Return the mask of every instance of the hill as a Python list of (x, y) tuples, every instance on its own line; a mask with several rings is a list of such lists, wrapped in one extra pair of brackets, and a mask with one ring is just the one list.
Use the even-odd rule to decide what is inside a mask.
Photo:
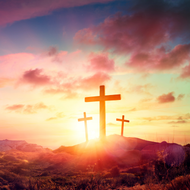
[(168, 165), (178, 165), (184, 161), (185, 157), (185, 148), (180, 145), (172, 143), (163, 142), (161, 143), (144, 140), (138, 138), (128, 137), (123, 137), (119, 135), (111, 135), (106, 137), (105, 141), (99, 141), (98, 139), (89, 141), (88, 143), (83, 143), (72, 146), (62, 146), (52, 152), (56, 153), (60, 153), (65, 152), (74, 155), (77, 159), (81, 161), (79, 165), (95, 165), (100, 168), (105, 167), (110, 167), (114, 165), (118, 165), (122, 167), (129, 167), (141, 165), (160, 158), (164, 159)]
[[(32, 189), (32, 187), (42, 189), (55, 189), (56, 187), (60, 187), (60, 189), (92, 189), (92, 185), (96, 189), (116, 189), (124, 186), (131, 187), (136, 184), (140, 185), (154, 183), (154, 187), (160, 188), (161, 182), (165, 187), (165, 183), (169, 183), (176, 178), (176, 184), (179, 180), (189, 180), (188, 176), (190, 173), (190, 150), (189, 146), (182, 146), (177, 144), (164, 142), (161, 143), (148, 141), (137, 138), (127, 137), (122, 137), (118, 135), (113, 135), (106, 137), (105, 141), (91, 140), (87, 143), (83, 143), (72, 146), (63, 146), (53, 151), (49, 150), (37, 145), (30, 144), (25, 141), (14, 141), (6, 140), (0, 141), (0, 155), (0, 188), (9, 189)], [(177, 179), (180, 175), (185, 177)], [(144, 189), (149, 189), (146, 185)]]

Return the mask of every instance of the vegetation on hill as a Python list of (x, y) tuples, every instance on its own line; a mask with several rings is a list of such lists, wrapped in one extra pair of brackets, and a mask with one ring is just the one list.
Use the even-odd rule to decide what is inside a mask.
[[(115, 160), (112, 155), (111, 157), (107, 156), (114, 153), (107, 150), (108, 155), (101, 149), (97, 151), (97, 160), (89, 156), (94, 154), (93, 151), (87, 154), (89, 149), (83, 151), (76, 155), (75, 154), (71, 155), (63, 152), (46, 152), (34, 155), (36, 153), (27, 153), (16, 151), (0, 152), (0, 190), (78, 190), (109, 190), (113, 189), (124, 190), (143, 190), (148, 189), (153, 190), (167, 190), (190, 189), (190, 153), (188, 148), (184, 148), (186, 151), (184, 160), (178, 165), (171, 165), (166, 162), (163, 152), (158, 152), (158, 155), (156, 159), (146, 159), (146, 157), (139, 157), (139, 150), (128, 150), (125, 154), (121, 154), (121, 151), (116, 151)], [(135, 157), (140, 158), (137, 165), (129, 159), (134, 159)]]

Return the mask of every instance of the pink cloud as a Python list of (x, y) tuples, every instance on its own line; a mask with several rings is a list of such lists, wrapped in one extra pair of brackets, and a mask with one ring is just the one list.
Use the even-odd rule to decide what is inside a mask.
[(189, 23), (190, 15), (189, 11), (190, 3), (187, 1), (182, 0), (177, 6), (169, 2), (161, 0), (160, 1), (152, 0), (151, 3), (147, 3), (147, 0), (134, 0), (134, 6), (129, 9), (127, 15), (117, 14), (108, 18), (102, 23), (96, 26), (90, 28), (86, 28), (81, 30), (77, 32), (75, 36), (75, 40), (81, 43), (88, 44), (95, 44), (102, 45), (109, 50), (113, 49), (117, 52), (122, 53), (126, 53), (135, 51), (148, 50), (152, 48), (157, 48), (158, 45), (162, 45), (177, 38), (183, 34), (181, 37), (186, 41), (188, 40), (184, 38), (190, 39), (190, 37), (187, 31), (189, 31)]
[(178, 45), (176, 46), (168, 52), (162, 48), (163, 49), (157, 49), (156, 51), (152, 52), (141, 52), (133, 53), (128, 62), (126, 62), (126, 65), (137, 69), (140, 70), (142, 70), (142, 68), (152, 70), (168, 70), (182, 66), (185, 62), (185, 61), (189, 60), (190, 56), (190, 44), (187, 44), (183, 45)]
[(183, 45), (178, 45), (173, 48), (172, 51), (171, 51), (163, 56), (161, 58), (158, 63), (158, 68), (163, 70), (164, 69), (168, 69), (178, 66), (182, 64), (187, 60), (189, 60), (190, 56), (190, 44), (187, 44)]
[(152, 84), (149, 83), (142, 85), (133, 85), (135, 84), (131, 85), (128, 84), (128, 88), (126, 92), (129, 93), (142, 94), (146, 94), (150, 95), (150, 91), (149, 93), (150, 89), (152, 89), (154, 86)]
[(19, 82), (20, 83), (31, 84), (29, 85), (36, 86), (42, 86), (51, 84), (51, 77), (47, 75), (43, 74), (43, 70), (41, 69), (35, 69), (31, 70), (25, 71), (22, 77)]
[(88, 69), (94, 71), (105, 71), (110, 72), (115, 70), (115, 65), (113, 64), (115, 64), (113, 59), (109, 59), (108, 55), (107, 53), (103, 53), (97, 54), (91, 53), (89, 56), (89, 60), (90, 64), (88, 65), (87, 66)]
[(89, 77), (83, 78), (81, 80), (79, 85), (81, 88), (86, 90), (96, 88), (100, 85), (101, 85), (110, 80), (112, 78), (107, 74), (102, 72), (98, 72), (93, 75)]
[(57, 47), (51, 46), (47, 49), (49, 50), (44, 51), (42, 54), (43, 57), (51, 57), (53, 62), (59, 62), (59, 63), (63, 62), (63, 60), (68, 53), (67, 51), (59, 51)]
[[(150, 4), (145, 0), (135, 0), (135, 6), (129, 9), (127, 15), (117, 14), (108, 18), (101, 24), (80, 30), (75, 35), (74, 40), (79, 43), (89, 45), (99, 45), (110, 51), (110, 50), (117, 54), (129, 55), (130, 57), (129, 61), (127, 61), (125, 65), (135, 69), (138, 71), (142, 72), (142, 69), (147, 71), (158, 71), (175, 69), (182, 66), (185, 62), (190, 60), (190, 44), (186, 43), (190, 40), (189, 29), (190, 11), (189, 13), (190, 2), (182, 0), (176, 5), (172, 2), (152, 0)], [(181, 78), (185, 78), (189, 77), (189, 71), (184, 71), (181, 76)], [(177, 42), (174, 47), (170, 44)]]
[(17, 113), (32, 114), (36, 113), (40, 110), (44, 109), (48, 109), (50, 108), (43, 103), (41, 102), (33, 105), (29, 105), (17, 104), (9, 106), (6, 107), (6, 110), (13, 111), (17, 112)]
[(58, 52), (58, 51), (57, 47), (55, 47), (51, 46), (51, 48), (50, 46), (47, 52), (47, 55), (50, 56), (56, 55)]
[(8, 78), (0, 78), (0, 88), (2, 88), (13, 83), (14, 81), (14, 79)]
[(50, 1), (44, 0), (40, 0), (42, 1), (36, 0), (29, 1), (21, 0), (7, 0), (5, 1), (1, 1), (0, 4), (1, 9), (0, 12), (0, 25), (4, 26), (9, 23), (13, 23), (13, 22), (32, 18), (49, 14), (55, 10), (62, 8), (66, 8), (70, 7), (81, 6), (93, 3), (105, 3), (113, 0), (82, 0), (78, 1), (58, 0)]
[(184, 67), (180, 76), (180, 78), (186, 79), (184, 78), (190, 78), (190, 64)]
[(173, 92), (171, 92), (167, 94), (164, 94), (158, 97), (157, 100), (159, 103), (163, 103), (174, 102), (175, 101), (175, 97), (173, 96)]
[(49, 87), (44, 89), (45, 94), (46, 93), (53, 94), (64, 94), (64, 93), (68, 94), (72, 94), (72, 89), (75, 88), (76, 90), (75, 81), (73, 78), (72, 80), (69, 81), (71, 82), (60, 83), (50, 86)]
[(2, 56), (0, 56), (0, 73), (1, 77), (13, 77), (22, 71), (28, 68), (28, 67), (32, 62), (35, 58), (36, 57), (32, 54), (28, 53), (18, 53), (16, 54), (10, 54)]
[(85, 77), (80, 77), (72, 78), (68, 79), (69, 82), (58, 83), (51, 86), (45, 89), (45, 93), (56, 94), (61, 94), (59, 93), (67, 94), (67, 97), (71, 96), (72, 97), (76, 97), (76, 93), (73, 92), (73, 89), (75, 89), (75, 91), (79, 89), (86, 90), (88, 90), (96, 88), (100, 85), (105, 83), (111, 79), (111, 78), (108, 74), (101, 72), (97, 72), (91, 76)]
[(114, 49), (115, 52), (120, 53), (127, 53), (135, 51), (139, 51), (143, 48), (145, 50), (152, 48), (160, 44), (169, 40), (165, 34), (168, 27), (168, 23), (167, 19), (159, 18), (155, 19), (149, 15), (142, 13), (138, 13), (133, 15), (127, 15), (121, 16), (123, 15), (118, 14), (112, 17), (108, 18), (101, 24), (97, 26), (90, 28), (83, 29), (77, 32), (74, 39), (80, 43), (89, 44), (87, 45), (94, 44), (98, 44), (103, 46), (107, 49)]

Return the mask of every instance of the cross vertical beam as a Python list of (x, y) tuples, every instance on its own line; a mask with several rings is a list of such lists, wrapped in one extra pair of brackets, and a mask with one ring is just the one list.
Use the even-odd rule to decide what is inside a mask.
[(87, 97), (85, 98), (85, 102), (92, 102), (99, 101), (100, 103), (99, 113), (100, 117), (100, 134), (99, 136), (101, 140), (105, 140), (104, 139), (106, 135), (106, 114), (105, 101), (117, 100), (121, 100), (121, 96), (120, 94), (112, 95), (105, 95), (105, 87), (106, 86), (102, 85), (100, 87), (100, 94), (99, 96)]
[[(100, 100), (100, 105), (99, 109), (100, 117), (100, 122), (99, 120), (100, 124), (100, 130), (99, 128), (100, 132), (100, 139), (103, 139), (106, 135), (106, 115), (105, 104), (105, 100)], [(100, 86), (100, 97), (104, 97), (105, 95), (105, 88), (104, 86)]]
[(86, 112), (84, 112), (84, 118), (79, 118), (78, 121), (84, 121), (85, 125), (85, 130), (86, 142), (88, 142), (88, 135), (87, 124), (87, 120), (92, 120), (92, 117), (86, 117)]
[(124, 117), (124, 115), (122, 115), (122, 119), (120, 119), (116, 118), (116, 121), (121, 121), (122, 123), (121, 132), (121, 136), (123, 136), (124, 126), (124, 122), (129, 122), (129, 120), (125, 120)]

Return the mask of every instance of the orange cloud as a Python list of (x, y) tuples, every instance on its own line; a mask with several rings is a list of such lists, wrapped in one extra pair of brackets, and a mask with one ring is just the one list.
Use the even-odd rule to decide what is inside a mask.
[(164, 94), (158, 97), (157, 100), (159, 103), (163, 103), (174, 102), (175, 101), (175, 97), (173, 96), (173, 92), (171, 92), (167, 94)]
[(57, 113), (55, 117), (48, 118), (46, 121), (48, 121), (60, 119), (65, 117), (66, 116), (62, 113), (64, 112), (60, 112), (58, 113)]
[(145, 117), (140, 119), (151, 121), (158, 121), (167, 120), (171, 120), (171, 122), (175, 120), (176, 121), (181, 121), (185, 120), (185, 121), (190, 119), (190, 115), (189, 113), (181, 115), (179, 115), (181, 116), (177, 115), (170, 116), (164, 115), (152, 117)]
[(177, 100), (182, 100), (183, 99), (185, 95), (183, 94), (179, 94), (177, 98)]

